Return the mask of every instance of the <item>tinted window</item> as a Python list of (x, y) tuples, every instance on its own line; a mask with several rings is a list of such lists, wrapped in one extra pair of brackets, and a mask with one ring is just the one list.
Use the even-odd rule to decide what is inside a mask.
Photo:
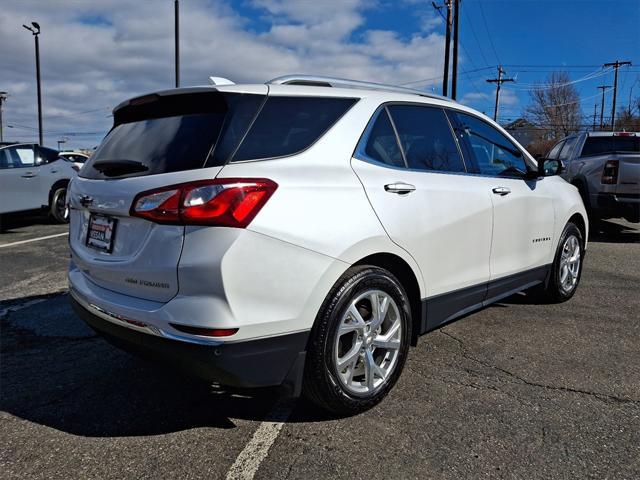
[(239, 148), (233, 157), (233, 161), (278, 157), (295, 154), (307, 148), (319, 138), (355, 103), (356, 99), (342, 98), (310, 97), (269, 97)]
[(407, 162), (408, 168), (433, 171), (454, 172), (465, 172), (465, 167), (452, 134), (448, 121), (443, 110), (439, 108), (410, 105), (394, 105), (388, 107), (396, 128)]
[(563, 160), (570, 158), (571, 154), (572, 151), (578, 139), (578, 137), (571, 137), (566, 140), (566, 141), (559, 154), (558, 159)]
[(43, 163), (50, 163), (55, 161), (58, 160), (59, 156), (59, 152), (55, 150), (49, 148), (43, 147), (38, 147), (39, 151), (39, 155), (42, 160)]
[[(106, 175), (92, 167), (97, 162), (115, 162), (124, 160), (142, 163), (143, 167), (134, 172), (118, 172), (116, 176), (135, 176), (165, 173), (202, 168), (207, 161), (207, 166), (223, 165), (248, 126), (249, 122), (264, 100), (264, 96), (235, 94), (206, 93), (202, 94), (184, 94), (160, 98), (156, 101), (124, 107), (115, 114), (116, 124), (87, 162), (82, 170), (82, 176), (95, 179), (112, 178), (113, 174)], [(244, 121), (235, 120), (236, 111)], [(216, 147), (208, 161), (209, 153)], [(222, 153), (216, 152), (219, 146)]]
[(364, 150), (361, 154), (376, 161), (395, 167), (405, 167), (404, 161), (398, 145), (396, 136), (388, 116), (386, 109), (382, 109), (368, 135), (367, 141)]
[(34, 166), (35, 162), (34, 152), (32, 146), (18, 146), (14, 147), (11, 147), (0, 150), (0, 168), (15, 168), (30, 167)]
[(463, 130), (463, 134), (467, 139), (472, 149), (480, 173), (485, 175), (500, 176), (523, 176), (528, 170), (523, 155), (519, 150), (509, 139), (496, 129), (487, 123), (473, 116), (457, 112), (455, 112)]
[(606, 136), (604, 137), (587, 137), (582, 150), (581, 156), (599, 155), (616, 152), (629, 152), (636, 153), (640, 152), (640, 137), (626, 136)]
[(561, 141), (553, 147), (547, 155), (548, 160), (549, 159), (557, 159), (559, 153), (564, 144), (564, 141)]

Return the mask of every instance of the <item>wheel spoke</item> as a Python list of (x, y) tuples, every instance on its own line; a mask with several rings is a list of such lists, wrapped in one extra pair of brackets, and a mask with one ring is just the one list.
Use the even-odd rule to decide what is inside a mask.
[(340, 336), (352, 331), (357, 330), (363, 330), (365, 326), (365, 322), (354, 303), (352, 303), (347, 311), (348, 315), (351, 319), (351, 323), (345, 323), (344, 320), (340, 326), (338, 334)]
[(372, 345), (378, 348), (398, 350), (400, 346), (400, 340), (392, 338), (387, 338), (379, 336), (373, 340)]
[(370, 324), (372, 331), (381, 323), (380, 316), (381, 316), (379, 299), (378, 292), (374, 291), (370, 293), (369, 298), (371, 305), (371, 320)]
[(568, 273), (569, 268), (565, 265), (562, 265), (561, 269), (560, 282), (563, 284), (565, 284)]
[(383, 381), (386, 377), (386, 372), (382, 369), (376, 364), (371, 351), (367, 350), (365, 353), (365, 372), (367, 388), (370, 390), (374, 388), (375, 378), (376, 373)]
[(343, 357), (339, 357), (337, 361), (337, 366), (339, 370), (342, 370), (345, 366), (354, 365), (358, 358), (361, 346), (361, 342), (356, 342), (353, 346)]

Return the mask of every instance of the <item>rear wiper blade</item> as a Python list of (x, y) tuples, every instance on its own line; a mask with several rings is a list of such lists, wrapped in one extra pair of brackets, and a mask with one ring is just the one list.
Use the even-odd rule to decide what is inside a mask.
[(93, 163), (92, 167), (107, 176), (116, 176), (147, 171), (149, 167), (141, 162), (132, 160), (100, 160)]

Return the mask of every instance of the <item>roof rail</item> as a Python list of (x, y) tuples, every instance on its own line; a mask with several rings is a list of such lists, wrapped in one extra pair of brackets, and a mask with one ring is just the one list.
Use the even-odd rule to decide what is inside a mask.
[(275, 78), (267, 82), (267, 84), (286, 85), (297, 85), (318, 86), (331, 87), (354, 88), (377, 90), (417, 95), (452, 102), (456, 102), (452, 99), (420, 90), (405, 87), (369, 82), (324, 76), (304, 75), (288, 75)]

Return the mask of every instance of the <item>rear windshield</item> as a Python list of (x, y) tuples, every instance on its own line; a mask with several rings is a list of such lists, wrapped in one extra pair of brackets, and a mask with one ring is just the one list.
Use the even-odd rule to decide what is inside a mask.
[(212, 92), (176, 95), (165, 97), (152, 95), (137, 101), (141, 103), (126, 106), (115, 112), (115, 125), (82, 169), (81, 176), (93, 179), (117, 178), (166, 173), (195, 169), (205, 166), (220, 166), (226, 162), (244, 134), (259, 108), (264, 102), (265, 96), (261, 95)]
[(587, 137), (581, 156), (587, 156), (600, 155), (617, 152), (622, 153), (636, 153), (640, 152), (640, 137), (630, 136), (607, 136), (605, 137)]
[(285, 156), (297, 153), (309, 147), (317, 140), (355, 103), (357, 99), (347, 98), (305, 97), (269, 97), (239, 148), (233, 157), (233, 161), (252, 160)]

